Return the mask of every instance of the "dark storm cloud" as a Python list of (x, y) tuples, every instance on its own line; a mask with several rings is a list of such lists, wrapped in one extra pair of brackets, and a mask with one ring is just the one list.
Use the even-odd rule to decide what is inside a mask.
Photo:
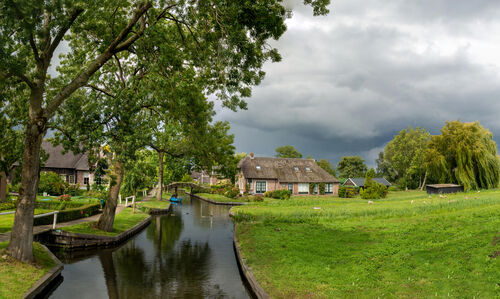
[(334, 162), (344, 155), (361, 155), (372, 165), (379, 150), (400, 130), (408, 126), (422, 126), (436, 135), (446, 120), (479, 121), (496, 135), (500, 135), (500, 122), (497, 116), (500, 109), (500, 80), (496, 51), (500, 46), (496, 37), (500, 30), (500, 1), (381, 1), (335, 0), (329, 17), (311, 18), (310, 9), (289, 1), (290, 7), (297, 8), (293, 19), (288, 22), (289, 29), (281, 39), (273, 44), (282, 53), (283, 61), (277, 64), (266, 64), (267, 77), (255, 90), (248, 102), (248, 110), (235, 113), (222, 111), (217, 118), (230, 120), (236, 139), (237, 150), (272, 156), (277, 146), (287, 144), (295, 145), (303, 154), (321, 158), (327, 158)]

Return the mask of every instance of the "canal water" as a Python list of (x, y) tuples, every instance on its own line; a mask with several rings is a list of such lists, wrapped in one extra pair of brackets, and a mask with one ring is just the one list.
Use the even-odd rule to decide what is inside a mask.
[(64, 264), (62, 283), (50, 294), (50, 298), (222, 298), (250, 298), (250, 294), (240, 275), (233, 247), (233, 225), (228, 215), (228, 211), (230, 207), (210, 204), (185, 195), (181, 204), (173, 204), (170, 214), (154, 217), (147, 228), (118, 248), (58, 252), (54, 252)]

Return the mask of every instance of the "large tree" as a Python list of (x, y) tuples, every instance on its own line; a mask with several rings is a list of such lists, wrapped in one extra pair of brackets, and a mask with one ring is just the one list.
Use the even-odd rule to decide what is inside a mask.
[(390, 181), (394, 182), (395, 181), (397, 177), (397, 173), (396, 172), (389, 161), (386, 160), (384, 156), (384, 152), (382, 151), (383, 152), (379, 152), (378, 158), (376, 160), (377, 165), (376, 172), (376, 177), (383, 177)]
[(345, 156), (338, 162), (337, 169), (341, 178), (364, 177), (367, 170), (367, 167), (364, 160), (359, 156)]
[(458, 121), (449, 121), (441, 130), (441, 135), (432, 136), (425, 155), (426, 164), (433, 177), (440, 183), (457, 183), (464, 186), (466, 190), (483, 188), (487, 189), (492, 188), (497, 188), (499, 184), (500, 172), (500, 162), (497, 153), (497, 147), (491, 132), (483, 127), (477, 122), (464, 123)]
[[(169, 22), (176, 24), (180, 32), (190, 31), (188, 36), (181, 34), (184, 40), (191, 38), (199, 45), (196, 50), (201, 60), (211, 62), (213, 68), (204, 70), (204, 75), (213, 80), (213, 88), (207, 91), (217, 92), (226, 105), (246, 106), (239, 98), (249, 95), (251, 86), (259, 83), (264, 75), (261, 69), (264, 62), (269, 59), (276, 61), (280, 59), (278, 52), (267, 44), (268, 39), (281, 37), (286, 28), (284, 21), (288, 14), (280, 1), (248, 2), (215, 0), (207, 1), (105, 1), (22, 1), (9, 1), (1, 3), (0, 27), (0, 81), (10, 87), (21, 83), (29, 89), (29, 95), (22, 100), (29, 105), (24, 141), (21, 187), (8, 252), (14, 257), (23, 261), (33, 261), (33, 217), (40, 162), (40, 151), (42, 140), (47, 131), (49, 122), (63, 103), (76, 91), (87, 84), (88, 80), (104, 65), (117, 54), (126, 51), (133, 51), (132, 45), (146, 34)], [(68, 41), (69, 52), (61, 62), (79, 66), (63, 80), (53, 80), (48, 71), (50, 66), (54, 64), (54, 54), (63, 39)], [(315, 14), (326, 14), (329, 0), (304, 0), (313, 6)]]
[(400, 186), (404, 188), (423, 188), (426, 181), (426, 169), (424, 161), (424, 155), (428, 142), (430, 139), (430, 133), (424, 129), (418, 127), (414, 129), (410, 127), (400, 131), (387, 145), (384, 150), (384, 159), (388, 161), (397, 174), (396, 178), (399, 182)]
[(317, 166), (319, 166), (333, 176), (336, 176), (336, 172), (334, 168), (335, 167), (332, 167), (329, 161), (325, 159), (321, 159), (318, 161), (315, 162), (319, 165)]
[(287, 158), (302, 158), (303, 156), (299, 151), (292, 146), (290, 145), (284, 145), (286, 146), (281, 146), (275, 149), (276, 153), (276, 157)]

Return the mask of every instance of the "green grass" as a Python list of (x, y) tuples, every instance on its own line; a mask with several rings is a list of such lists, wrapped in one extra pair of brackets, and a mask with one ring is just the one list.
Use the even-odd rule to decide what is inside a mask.
[(115, 218), (112, 232), (106, 232), (95, 228), (95, 222), (89, 222), (65, 227), (61, 228), (61, 230), (69, 232), (100, 235), (107, 236), (114, 236), (119, 234), (131, 228), (140, 222), (149, 217), (147, 213), (142, 212), (140, 209), (136, 209), (134, 214), (131, 208), (126, 208), (120, 213), (115, 216)]
[[(82, 203), (86, 204), (91, 203), (99, 202), (99, 199), (95, 198), (86, 197), (82, 196), (72, 196), (71, 198), (71, 202)], [(50, 199), (50, 202), (61, 202), (58, 200), (58, 196), (45, 196), (37, 195), (37, 200), (48, 199)]]
[(203, 193), (199, 193), (195, 195), (209, 199), (219, 202), (242, 202), (244, 201), (240, 198), (234, 198), (236, 199), (229, 198), (225, 196), (218, 194)]
[[(1, 215), (0, 218), (0, 233), (3, 233), (11, 231), (13, 225), (14, 219), (14, 214), (10, 214), (8, 215)], [(41, 214), (51, 212), (55, 210), (39, 209), (35, 209), (35, 214)], [(4, 212), (15, 211), (13, 210), (5, 210), (7, 211), (2, 211), (2, 213)], [(54, 217), (52, 216), (47, 216), (50, 217)]]
[(154, 199), (150, 199), (149, 201), (142, 202), (137, 205), (138, 207), (147, 208), (166, 209), (168, 206), (170, 202), (168, 201), (159, 201)]
[(24, 293), (39, 279), (51, 268), (56, 265), (50, 256), (42, 247), (39, 243), (34, 243), (34, 252), (36, 263), (35, 265), (23, 263), (6, 256), (4, 249), (8, 244), (8, 242), (0, 243), (0, 273), (2, 273), (2, 279), (0, 279), (0, 298), (21, 298)]
[[(374, 200), (373, 206), (361, 199), (341, 199), (337, 197), (297, 197), (287, 201), (270, 201), (231, 208), (236, 213), (237, 233), (240, 240), (243, 255), (259, 281), (271, 297), (282, 298), (375, 298), (379, 297), (416, 298), (441, 297), (480, 298), (500, 298), (500, 258), (490, 258), (496, 252), (500, 252), (500, 190), (454, 194), (444, 199), (434, 195), (431, 199), (423, 192), (391, 192), (386, 200)], [(492, 240), (499, 238), (497, 244)]]

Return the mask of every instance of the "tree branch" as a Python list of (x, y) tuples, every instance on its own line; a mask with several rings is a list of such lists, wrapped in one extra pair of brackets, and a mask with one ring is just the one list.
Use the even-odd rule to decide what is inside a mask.
[[(119, 52), (117, 47), (121, 42), (129, 33), (133, 27), (152, 5), (150, 1), (149, 1), (139, 6), (136, 10), (126, 26), (122, 30), (109, 46), (95, 60), (90, 63), (86, 69), (82, 72), (72, 81), (63, 88), (49, 103), (46, 108), (46, 117), (49, 118), (53, 116), (57, 109), (64, 101), (67, 98), (77, 89), (85, 85), (88, 81), (91, 75), (92, 75), (98, 70), (111, 58), (113, 54)], [(136, 40), (134, 38), (132, 42)]]
[(29, 41), (31, 48), (32, 48), (35, 59), (37, 62), (41, 60), (40, 59), (37, 47), (33, 37), (33, 35), (34, 34), (30, 33)]
[(97, 91), (98, 91), (110, 97), (115, 98), (115, 97), (116, 96), (111, 93), (105, 90), (91, 84), (86, 84), (85, 86)]
[(120, 61), (116, 55), (115, 53), (114, 55), (113, 55), (117, 63), (119, 70), (119, 77), (122, 83), (122, 85), (125, 89), (126, 84), (125, 81), (123, 74), (123, 71)]
[(46, 57), (50, 60), (53, 54), (53, 53), (59, 44), (66, 33), (72, 25), (76, 19), (84, 10), (80, 8), (77, 8), (73, 10), (68, 19), (68, 22), (60, 28), (54, 39), (50, 44), (51, 45), (47, 45), (47, 50)]

